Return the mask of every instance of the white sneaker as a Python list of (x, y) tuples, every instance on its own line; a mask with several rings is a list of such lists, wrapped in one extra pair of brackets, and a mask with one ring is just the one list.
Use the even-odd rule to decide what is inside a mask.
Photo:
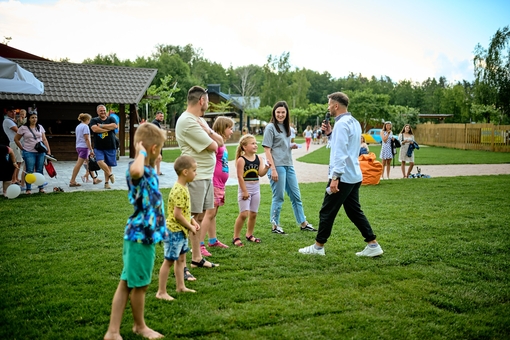
[(306, 254), (311, 254), (315, 255), (315, 254), (324, 256), (325, 255), (325, 251), (324, 248), (318, 250), (315, 248), (315, 244), (310, 245), (310, 246), (299, 249), (299, 253)]
[(356, 253), (357, 256), (361, 256), (372, 257), (379, 256), (383, 254), (383, 251), (379, 244), (377, 244), (377, 247), (371, 247), (368, 245), (365, 247), (363, 251), (359, 252)]

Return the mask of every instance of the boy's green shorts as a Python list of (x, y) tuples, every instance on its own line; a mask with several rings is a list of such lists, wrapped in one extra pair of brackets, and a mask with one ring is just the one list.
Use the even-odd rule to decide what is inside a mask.
[(128, 288), (138, 288), (146, 286), (150, 284), (155, 260), (155, 244), (149, 245), (132, 241), (124, 240), (123, 249), (123, 259), (124, 267), (121, 275), (121, 279), (127, 282)]

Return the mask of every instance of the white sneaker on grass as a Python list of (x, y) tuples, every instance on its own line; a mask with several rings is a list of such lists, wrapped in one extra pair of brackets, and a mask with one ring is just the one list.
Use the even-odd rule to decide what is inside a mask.
[(325, 256), (325, 252), (324, 248), (320, 249), (316, 249), (315, 246), (315, 244), (312, 244), (312, 245), (299, 249), (299, 253), (305, 254), (320, 255)]
[(379, 244), (378, 243), (376, 247), (372, 247), (369, 245), (366, 246), (363, 251), (355, 253), (358, 256), (375, 257), (383, 254), (383, 251)]

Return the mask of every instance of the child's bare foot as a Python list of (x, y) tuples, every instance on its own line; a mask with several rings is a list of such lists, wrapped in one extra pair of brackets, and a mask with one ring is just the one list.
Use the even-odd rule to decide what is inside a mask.
[(104, 337), (104, 340), (122, 340), (122, 339), (121, 335), (117, 333), (113, 333), (107, 332)]
[(133, 327), (133, 332), (138, 335), (142, 336), (149, 339), (159, 339), (164, 337), (165, 336), (159, 333), (145, 326), (145, 328), (139, 329), (136, 328), (136, 326)]
[(186, 287), (182, 288), (184, 289), (176, 289), (177, 292), (184, 293), (196, 293), (196, 291), (192, 289), (190, 289)]
[(164, 300), (171, 301), (175, 299), (172, 297), (167, 293), (166, 292), (162, 294), (158, 292), (156, 295), (156, 298)]

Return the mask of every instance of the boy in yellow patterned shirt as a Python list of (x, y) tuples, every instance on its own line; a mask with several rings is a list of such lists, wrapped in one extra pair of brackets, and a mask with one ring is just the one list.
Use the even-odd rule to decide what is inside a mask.
[(175, 299), (167, 293), (167, 284), (170, 268), (175, 262), (174, 271), (176, 282), (176, 292), (195, 292), (195, 290), (189, 289), (185, 286), (184, 276), (186, 261), (186, 254), (189, 250), (188, 243), (188, 236), (189, 232), (194, 234), (200, 229), (199, 225), (191, 215), (190, 208), (190, 197), (187, 184), (193, 181), (196, 175), (197, 164), (191, 156), (184, 155), (177, 158), (174, 163), (174, 169), (179, 176), (169, 195), (167, 219), (166, 224), (169, 231), (169, 238), (164, 241), (164, 261), (160, 269), (159, 276), (159, 284), (158, 291), (156, 295), (157, 298), (169, 301)]

